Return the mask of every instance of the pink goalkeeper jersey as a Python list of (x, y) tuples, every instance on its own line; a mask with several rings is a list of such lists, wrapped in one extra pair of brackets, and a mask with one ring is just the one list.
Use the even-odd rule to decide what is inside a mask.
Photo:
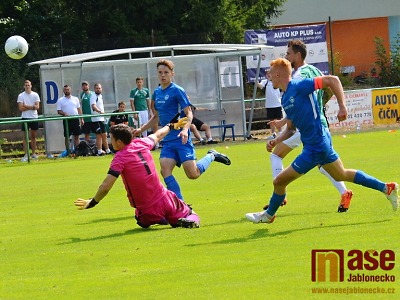
[(166, 189), (161, 183), (150, 151), (154, 146), (154, 141), (150, 138), (137, 138), (124, 148), (116, 153), (111, 163), (109, 172), (107, 173), (117, 177), (121, 174), (127, 192), (127, 196), (130, 202), (131, 206), (139, 209), (143, 208), (147, 208), (159, 203), (166, 193)]

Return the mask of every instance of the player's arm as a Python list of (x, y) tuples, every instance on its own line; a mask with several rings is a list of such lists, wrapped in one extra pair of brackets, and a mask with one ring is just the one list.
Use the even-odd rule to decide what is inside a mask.
[(91, 208), (98, 204), (108, 193), (110, 191), (114, 184), (117, 179), (118, 178), (112, 175), (108, 174), (107, 175), (107, 176), (99, 187), (94, 197), (87, 200), (86, 199), (78, 198), (74, 203), (80, 210), (87, 209)]
[(189, 134), (189, 130), (192, 123), (193, 118), (193, 114), (192, 110), (190, 106), (188, 106), (183, 109), (187, 119), (187, 121), (186, 125), (182, 128), (181, 132), (179, 132), (178, 136), (181, 137), (183, 145), (184, 144), (186, 144), (188, 140)]
[(285, 118), (278, 120), (273, 120), (266, 123), (273, 126), (274, 126), (279, 129), (281, 129), (285, 124), (286, 126), (287, 121), (286, 116)]
[(266, 147), (268, 152), (272, 152), (273, 148), (279, 143), (289, 138), (296, 132), (296, 128), (291, 121), (287, 119), (286, 124), (287, 125), (285, 129), (285, 130), (282, 131), (281, 134), (274, 139), (268, 141)]
[(341, 83), (338, 77), (337, 76), (329, 75), (325, 75), (327, 76), (316, 77), (314, 82), (316, 87), (320, 88), (318, 89), (329, 87), (332, 91), (335, 96), (336, 96), (339, 107), (338, 115), (337, 116), (339, 121), (343, 121), (347, 119), (347, 109), (344, 101), (345, 101), (344, 91)]
[(173, 129), (177, 130), (182, 128), (182, 127), (186, 126), (188, 118), (186, 117), (182, 118), (178, 120), (179, 114), (177, 114), (170, 122), (163, 127), (158, 130), (153, 134), (149, 135), (150, 139), (151, 138), (157, 143), (161, 140)]

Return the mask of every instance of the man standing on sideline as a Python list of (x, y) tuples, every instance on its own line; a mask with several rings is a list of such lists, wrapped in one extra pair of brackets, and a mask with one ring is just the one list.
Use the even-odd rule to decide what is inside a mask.
[[(32, 83), (28, 80), (24, 80), (24, 92), (20, 93), (17, 99), (18, 107), (21, 112), (21, 116), (23, 120), (38, 119), (38, 110), (40, 106), (40, 98), (38, 94), (32, 90)], [(36, 133), (39, 126), (39, 122), (27, 122), (27, 128), (31, 130), (30, 138), (31, 140), (32, 159), (37, 159), (38, 157), (36, 153)], [(28, 157), (27, 154), (29, 150), (26, 143), (25, 137), (24, 135), (23, 142), (23, 149), (25, 154), (21, 161), (24, 162), (28, 161)], [(25, 128), (24, 123), (22, 123), (21, 130), (25, 133)]]
[(154, 91), (151, 104), (155, 112), (148, 122), (144, 124), (139, 128), (134, 130), (134, 135), (138, 135), (155, 125), (160, 124), (164, 127), (177, 113), (181, 112), (181, 117), (188, 117), (188, 122), (181, 130), (173, 130), (166, 135), (162, 142), (163, 146), (161, 150), (160, 157), (161, 173), (168, 189), (172, 191), (177, 195), (179, 199), (183, 199), (179, 185), (172, 173), (174, 168), (182, 165), (186, 175), (190, 179), (195, 179), (201, 176), (208, 168), (213, 161), (229, 165), (231, 164), (230, 159), (225, 155), (211, 149), (204, 157), (197, 161), (193, 144), (189, 135), (193, 115), (187, 95), (184, 89), (172, 81), (174, 74), (174, 65), (172, 61), (165, 59), (160, 59), (156, 65), (158, 77), (160, 84)]
[[(292, 78), (312, 78), (323, 75), (321, 71), (315, 67), (306, 63), (305, 60), (307, 53), (307, 46), (300, 40), (293, 40), (288, 43), (286, 58), (291, 63), (293, 70)], [(272, 170), (274, 179), (283, 169), (283, 164), (282, 162), (283, 158), (295, 148), (299, 146), (301, 142), (300, 132), (297, 129), (296, 133), (286, 140), (282, 141), (276, 145), (270, 157)], [(325, 171), (323, 167), (319, 167), (319, 171), (329, 179), (341, 195), (340, 203), (338, 208), (338, 212), (346, 212), (350, 205), (353, 194), (351, 190), (347, 189), (345, 183), (342, 181), (336, 181)], [(330, 129), (323, 111), (325, 106), (324, 99), (330, 98), (328, 94), (332, 94), (329, 89), (321, 89), (314, 92), (318, 100), (321, 116), (321, 122), (324, 127)], [(279, 126), (283, 126), (281, 121), (277, 121), (276, 123), (272, 122), (274, 124), (281, 123)]]
[[(137, 87), (130, 91), (130, 103), (132, 111), (139, 111), (139, 114), (134, 114), (134, 119), (139, 122), (141, 126), (149, 121), (150, 109), (150, 97), (148, 88), (143, 87), (144, 83), (144, 79), (141, 77), (136, 78), (136, 83)], [(143, 137), (147, 137), (147, 130), (141, 133)]]
[[(63, 92), (64, 96), (57, 100), (57, 111), (59, 115), (64, 116), (70, 116), (81, 115), (82, 113), (79, 100), (77, 97), (71, 95), (71, 87), (68, 85), (64, 85)], [(79, 118), (71, 119), (63, 120), (64, 133), (66, 150), (68, 150), (69, 140), (69, 136), (73, 134), (74, 140), (74, 148), (75, 150), (79, 143), (79, 136), (81, 133), (81, 125), (83, 120)], [(68, 127), (68, 135), (67, 133), (66, 122)]]
[[(90, 100), (92, 93), (89, 89), (89, 84), (87, 81), (83, 81), (81, 87), (82, 85), (82, 92), (80, 95), (82, 113), (88, 115), (92, 113), (90, 102)], [(85, 137), (85, 140), (88, 141), (90, 140), (90, 133), (97, 133), (92, 131), (92, 124), (91, 119), (90, 117), (86, 117), (84, 118), (83, 119), (84, 123), (81, 129), (81, 130)]]
[[(105, 124), (105, 117), (100, 115), (104, 113), (104, 105), (102, 93), (102, 87), (100, 83), (96, 83), (94, 86), (94, 94), (91, 95), (90, 102), (92, 114), (97, 116), (91, 118), (93, 128), (96, 128), (96, 143), (98, 154), (96, 155), (100, 156), (104, 154), (108, 154), (112, 153), (109, 148), (108, 144), (106, 131)], [(105, 152), (102, 149), (104, 146)]]
[[(283, 117), (281, 102), (281, 93), (279, 89), (274, 89), (271, 82), (270, 77), (270, 70), (266, 68), (266, 79), (262, 80), (257, 86), (261, 89), (265, 89), (265, 99), (266, 97), (265, 104), (266, 110), (267, 120), (271, 121), (276, 120), (281, 120)], [(270, 123), (271, 136), (273, 139), (276, 135), (276, 132), (280, 132), (281, 129), (273, 125), (273, 123)]]

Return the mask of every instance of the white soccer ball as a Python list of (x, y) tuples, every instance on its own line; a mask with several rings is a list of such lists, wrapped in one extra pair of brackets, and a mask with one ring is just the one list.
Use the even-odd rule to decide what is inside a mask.
[(28, 43), (23, 37), (16, 35), (8, 38), (5, 44), (5, 51), (8, 56), (13, 59), (21, 59), (27, 54), (28, 50)]

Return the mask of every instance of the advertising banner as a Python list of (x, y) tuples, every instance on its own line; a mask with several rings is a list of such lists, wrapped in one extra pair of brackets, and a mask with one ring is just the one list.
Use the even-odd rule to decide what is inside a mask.
[(340, 129), (355, 129), (365, 127), (369, 127), (374, 124), (374, 120), (372, 112), (371, 96), (372, 92), (369, 88), (364, 90), (359, 90), (345, 91), (345, 103), (347, 107), (348, 113), (347, 121), (339, 122), (337, 118), (338, 109), (338, 105), (336, 97), (334, 96), (327, 102), (326, 107), (326, 116), (331, 130)]
[(376, 89), (372, 91), (372, 99), (373, 115), (375, 124), (380, 125), (394, 124), (398, 121), (400, 121), (399, 118), (400, 117), (399, 112), (400, 107), (399, 106), (400, 92), (400, 88), (395, 88)]
[[(321, 70), (325, 74), (329, 74), (328, 55), (326, 40), (326, 24), (319, 24), (317, 25), (296, 26), (280, 28), (268, 30), (249, 30), (245, 32), (245, 44), (262, 44), (274, 47), (272, 53), (265, 53), (265, 55), (261, 55), (261, 68), (259, 80), (264, 79), (265, 73), (265, 68), (269, 67), (270, 60), (281, 57), (284, 58), (286, 54), (287, 44), (290, 40), (299, 39), (303, 41), (307, 46), (307, 53), (306, 62), (315, 66)], [(256, 68), (258, 64), (258, 56), (251, 56), (246, 57), (247, 71), (247, 78), (248, 82), (254, 82), (256, 73)]]

